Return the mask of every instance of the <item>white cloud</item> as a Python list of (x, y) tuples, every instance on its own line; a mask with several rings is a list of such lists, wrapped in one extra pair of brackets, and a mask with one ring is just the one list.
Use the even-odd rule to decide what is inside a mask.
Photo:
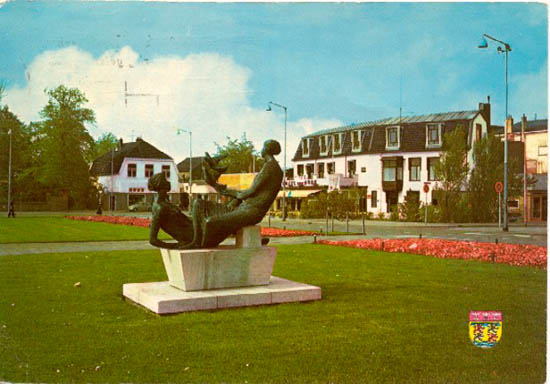
[[(245, 133), (259, 150), (263, 141), (272, 138), (278, 140), (283, 144), (284, 136), (282, 111), (267, 112), (262, 108), (257, 110), (251, 106), (248, 97), (251, 91), (247, 85), (252, 71), (235, 63), (232, 58), (212, 53), (191, 54), (185, 57), (173, 56), (160, 56), (148, 61), (141, 61), (138, 54), (128, 46), (116, 51), (106, 51), (98, 59), (74, 46), (54, 51), (47, 51), (36, 57), (27, 70), (27, 82), (23, 88), (7, 88), (4, 101), (23, 121), (39, 120), (39, 112), (48, 100), (43, 89), (53, 88), (61, 84), (71, 87), (77, 87), (84, 92), (89, 101), (88, 106), (95, 111), (97, 124), (89, 130), (95, 138), (105, 132), (111, 132), (127, 141), (133, 136), (140, 136), (171, 156), (178, 162), (189, 155), (189, 135), (176, 136), (176, 128), (193, 131), (193, 153), (196, 157), (206, 151), (216, 152), (214, 142), (225, 144), (226, 137), (239, 138)], [(324, 128), (341, 125), (338, 120), (320, 120), (313, 118), (288, 122), (287, 157), (288, 166), (302, 135)], [(125, 105), (125, 81), (129, 95)]]

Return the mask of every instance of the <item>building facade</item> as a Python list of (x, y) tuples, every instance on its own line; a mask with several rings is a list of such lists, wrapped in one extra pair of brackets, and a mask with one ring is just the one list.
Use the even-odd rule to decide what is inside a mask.
[(152, 203), (155, 193), (147, 189), (148, 179), (156, 173), (164, 173), (171, 186), (169, 194), (172, 202), (177, 204), (179, 200), (178, 172), (175, 163), (172, 158), (147, 142), (138, 137), (135, 142), (125, 143), (120, 139), (118, 149), (105, 154), (94, 161), (90, 171), (92, 176), (96, 176), (98, 185), (102, 190), (102, 210), (128, 210), (129, 206), (142, 201)]
[[(477, 110), (442, 113), (427, 115), (385, 119), (379, 121), (356, 124), (320, 131), (304, 137), (294, 155), (294, 179), (289, 184), (290, 188), (326, 187), (329, 191), (350, 187), (358, 187), (364, 190), (366, 205), (363, 210), (375, 214), (386, 214), (392, 211), (409, 196), (428, 203), (437, 203), (433, 191), (437, 183), (433, 169), (442, 154), (443, 135), (456, 129), (464, 130), (468, 152), (467, 162), (472, 163), (472, 149), (475, 142), (485, 136), (490, 125), (490, 103), (480, 103)], [(429, 193), (423, 193), (424, 185), (428, 185)]]

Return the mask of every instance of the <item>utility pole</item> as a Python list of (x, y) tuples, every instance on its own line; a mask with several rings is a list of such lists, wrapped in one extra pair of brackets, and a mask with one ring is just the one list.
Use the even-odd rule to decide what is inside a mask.
[(13, 131), (11, 128), (8, 132), (9, 138), (9, 154), (8, 175), (8, 205), (7, 203), (8, 212), (9, 214), (9, 209), (11, 202), (11, 176), (12, 156), (12, 137)]

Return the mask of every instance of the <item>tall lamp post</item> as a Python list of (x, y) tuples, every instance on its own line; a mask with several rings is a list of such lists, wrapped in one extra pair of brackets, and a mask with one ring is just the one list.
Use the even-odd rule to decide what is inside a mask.
[(271, 106), (276, 106), (284, 110), (284, 148), (283, 157), (284, 155), (283, 162), (283, 189), (282, 212), (282, 220), (285, 221), (287, 217), (286, 202), (286, 158), (287, 136), (287, 107), (277, 103), (269, 101), (267, 111), (272, 111)]
[(497, 48), (497, 52), (500, 53), (504, 52), (505, 56), (505, 115), (504, 138), (504, 172), (503, 179), (504, 189), (503, 193), (504, 205), (504, 220), (503, 231), (508, 231), (508, 217), (507, 213), (508, 207), (508, 156), (508, 134), (507, 130), (508, 116), (508, 52), (511, 52), (511, 48), (509, 44), (503, 41), (497, 39), (487, 34), (483, 34), (481, 43), (479, 44), (478, 48), (487, 48), (488, 46), (487, 38), (501, 44)]
[(192, 209), (192, 199), (193, 201), (192, 192), (192, 173), (193, 169), (192, 164), (192, 131), (190, 131), (183, 129), (178, 129), (177, 132), (178, 135), (184, 133), (188, 133), (189, 135), (190, 140), (189, 144), (190, 156), (190, 169), (189, 190), (189, 211), (193, 210)]
[(11, 128), (8, 132), (9, 138), (9, 153), (8, 174), (8, 202), (7, 206), (8, 210), (8, 214), (9, 214), (11, 199), (11, 175), (12, 155), (12, 135), (13, 131)]

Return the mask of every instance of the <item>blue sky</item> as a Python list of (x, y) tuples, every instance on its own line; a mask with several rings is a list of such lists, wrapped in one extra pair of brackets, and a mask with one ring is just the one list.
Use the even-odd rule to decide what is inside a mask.
[[(7, 87), (5, 102), (25, 121), (38, 120), (38, 112), (45, 101), (43, 89), (61, 82), (83, 88), (98, 116), (98, 123), (90, 129), (95, 136), (110, 131), (127, 139), (140, 134), (169, 153), (178, 161), (188, 155), (184, 138), (174, 136), (176, 126), (194, 130), (194, 154), (214, 150), (213, 141), (223, 142), (225, 136), (238, 137), (244, 132), (258, 145), (270, 135), (282, 141), (282, 114), (264, 112), (269, 100), (289, 106), (289, 159), (301, 135), (332, 126), (399, 115), (400, 102), (405, 115), (473, 109), (490, 94), (495, 124), (504, 120), (504, 57), (496, 52), (496, 44), (484, 50), (476, 48), (485, 32), (511, 44), (510, 65), (510, 112), (517, 121), (523, 112), (530, 118), (547, 116), (547, 9), (543, 3), (276, 3), (266, 4), (98, 2), (33, 2), (13, 1), (0, 7), (0, 79)], [(130, 92), (160, 95), (160, 107), (154, 107), (153, 98), (132, 98), (126, 107), (123, 103), (123, 81), (128, 81)], [(125, 63), (107, 68), (103, 63), (118, 59)]]

